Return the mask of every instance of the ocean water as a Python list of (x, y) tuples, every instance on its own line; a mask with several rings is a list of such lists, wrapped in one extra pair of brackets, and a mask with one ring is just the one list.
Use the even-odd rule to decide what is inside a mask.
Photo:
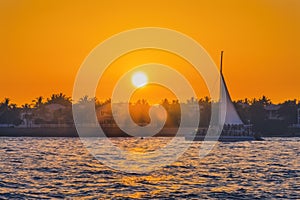
[[(90, 155), (78, 138), (19, 138), (5, 137), (0, 139), (0, 198), (14, 199), (33, 198), (41, 199), (46, 198), (81, 198), (116, 199), (142, 199), (146, 198), (159, 199), (258, 199), (282, 198), (287, 199), (300, 199), (300, 138), (268, 138), (264, 141), (225, 143), (217, 143), (213, 150), (203, 159), (199, 159), (198, 155), (201, 142), (194, 142), (188, 151), (177, 161), (156, 171), (139, 174), (121, 172), (107, 167)], [(117, 138), (112, 141), (118, 145), (135, 146), (135, 149), (144, 150), (165, 144), (169, 138), (155, 138), (147, 139), (147, 146), (144, 140)]]

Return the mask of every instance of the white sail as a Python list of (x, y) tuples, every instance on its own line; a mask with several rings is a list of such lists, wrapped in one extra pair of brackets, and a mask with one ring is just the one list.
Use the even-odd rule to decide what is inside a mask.
[(227, 88), (222, 72), (221, 73), (221, 86), (224, 88), (220, 90), (224, 92), (221, 92), (221, 102), (227, 103), (226, 104), (226, 110), (225, 123), (223, 124), (239, 125), (243, 124), (243, 123), (238, 114), (233, 104)]

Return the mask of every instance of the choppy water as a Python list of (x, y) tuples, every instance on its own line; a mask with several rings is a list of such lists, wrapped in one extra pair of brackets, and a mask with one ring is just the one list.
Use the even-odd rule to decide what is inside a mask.
[[(141, 198), (178, 199), (182, 198), (197, 199), (201, 198), (218, 199), (236, 199), (277, 198), (300, 199), (300, 183), (299, 172), (300, 138), (267, 138), (267, 141), (227, 143), (218, 143), (205, 159), (199, 160), (198, 156), (200, 143), (194, 143), (188, 151), (176, 162), (159, 170), (146, 174), (129, 174), (113, 170), (103, 165), (91, 156), (83, 146), (78, 138), (0, 138), (0, 198), (77, 198), (122, 199)], [(138, 145), (136, 139), (126, 139), (118, 138), (113, 142), (121, 144), (126, 143), (127, 147), (133, 142)], [(169, 139), (163, 138), (154, 138), (147, 141), (151, 144), (163, 144)], [(142, 144), (140, 148), (146, 148)]]

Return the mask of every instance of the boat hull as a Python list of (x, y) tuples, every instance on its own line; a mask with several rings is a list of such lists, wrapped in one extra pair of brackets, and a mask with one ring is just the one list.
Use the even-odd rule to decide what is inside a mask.
[(250, 136), (222, 136), (218, 137), (208, 136), (197, 136), (197, 135), (194, 137), (190, 136), (186, 136), (185, 139), (189, 141), (212, 141), (229, 142), (234, 142), (249, 141), (253, 141), (258, 140), (257, 138)]

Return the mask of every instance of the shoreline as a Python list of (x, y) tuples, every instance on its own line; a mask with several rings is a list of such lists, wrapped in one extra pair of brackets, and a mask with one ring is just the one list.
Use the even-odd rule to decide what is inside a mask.
[[(75, 127), (59, 127), (54, 128), (49, 127), (45, 128), (38, 127), (30, 128), (20, 128), (0, 127), (0, 137), (79, 137), (77, 131)], [(104, 135), (99, 135), (98, 128), (92, 128), (87, 127), (83, 128), (86, 135), (81, 135), (81, 137), (134, 137), (127, 134), (118, 127), (111, 127), (103, 128)], [(164, 128), (159, 132), (152, 137), (173, 137), (176, 135), (178, 128)], [(300, 137), (300, 132), (298, 133), (278, 134), (271, 134), (269, 133), (261, 134), (262, 137)], [(183, 136), (186, 134), (184, 133), (179, 134), (179, 136)], [(136, 137), (144, 137), (138, 135)]]
[[(20, 128), (0, 127), (0, 137), (79, 137), (79, 136), (75, 127), (63, 127), (49, 128), (51, 127), (43, 128), (38, 127), (30, 128)], [(88, 127), (83, 127), (82, 129), (85, 134), (86, 135), (80, 135), (80, 137), (134, 137), (130, 135), (129, 135), (117, 127), (102, 128), (105, 135), (100, 135), (98, 131), (98, 128)], [(154, 135), (154, 137), (173, 137), (176, 135), (178, 128), (163, 128), (160, 132)], [(139, 135), (136, 136), (140, 137)], [(142, 134), (141, 137), (143, 137)]]

